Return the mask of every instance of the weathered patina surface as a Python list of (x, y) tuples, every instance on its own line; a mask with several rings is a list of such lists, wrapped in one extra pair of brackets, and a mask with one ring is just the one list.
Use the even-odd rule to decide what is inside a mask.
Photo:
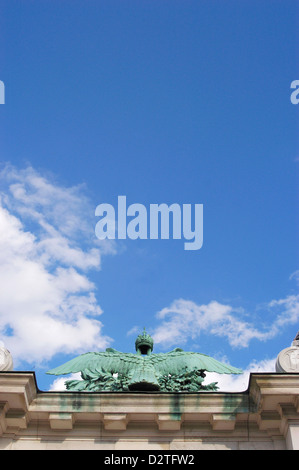
[(243, 372), (239, 369), (224, 364), (204, 354), (184, 351), (178, 348), (166, 353), (152, 354), (153, 346), (153, 338), (145, 331), (137, 337), (135, 344), (136, 353), (123, 353), (111, 348), (103, 352), (90, 352), (83, 354), (60, 366), (46, 373), (56, 375), (66, 375), (72, 373), (81, 372), (81, 380), (66, 380), (66, 389), (76, 391), (142, 391), (181, 392), (214, 391), (218, 389), (216, 382), (208, 385), (203, 384), (205, 372), (214, 372), (222, 374), (239, 374)]

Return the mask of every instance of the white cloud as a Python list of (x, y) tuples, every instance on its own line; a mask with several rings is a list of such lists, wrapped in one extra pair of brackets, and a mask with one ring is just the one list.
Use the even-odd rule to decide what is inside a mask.
[(85, 195), (82, 187), (66, 188), (43, 177), (31, 168), (19, 171), (15, 167), (7, 166), (1, 173), (2, 190), (0, 197), (0, 337), (13, 355), (15, 364), (21, 360), (38, 363), (48, 359), (58, 352), (69, 353), (85, 352), (89, 348), (101, 349), (109, 345), (110, 339), (102, 334), (102, 324), (98, 318), (102, 312), (97, 302), (95, 294), (96, 288), (87, 275), (90, 269), (100, 269), (101, 257), (103, 253), (114, 252), (114, 247), (99, 242), (94, 235), (94, 221), (90, 219), (94, 211)]
[(190, 339), (194, 340), (204, 333), (226, 338), (232, 347), (247, 347), (252, 339), (263, 341), (271, 339), (277, 335), (283, 327), (292, 324), (298, 324), (299, 316), (299, 295), (291, 295), (283, 299), (270, 301), (265, 307), (274, 317), (274, 321), (270, 324), (259, 328), (257, 324), (253, 325), (251, 322), (247, 321), (247, 317), (241, 309), (236, 309), (229, 305), (222, 304), (216, 301), (212, 301), (206, 305), (199, 305), (191, 301), (182, 299), (176, 300), (168, 307), (164, 308), (157, 314), (157, 318), (162, 320), (161, 324), (156, 328), (153, 335), (155, 343), (159, 343), (166, 347), (173, 345), (184, 344)]
[(259, 361), (252, 361), (246, 368), (241, 375), (231, 375), (211, 373), (206, 373), (206, 376), (204, 382), (205, 385), (213, 382), (217, 382), (217, 386), (219, 387), (219, 391), (224, 392), (241, 392), (247, 390), (249, 384), (250, 374), (256, 372), (260, 373), (265, 372), (271, 372), (275, 373), (275, 366), (276, 358), (274, 359), (266, 359)]
[(50, 386), (49, 391), (64, 391), (67, 389), (66, 388), (65, 384), (66, 380), (81, 380), (81, 373), (76, 373), (74, 374), (69, 375), (66, 377), (60, 377), (54, 380), (52, 384)]

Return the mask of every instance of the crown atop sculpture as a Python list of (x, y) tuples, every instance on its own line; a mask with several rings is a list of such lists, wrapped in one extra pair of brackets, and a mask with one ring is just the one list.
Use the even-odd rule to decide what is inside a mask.
[(154, 343), (153, 338), (148, 334), (146, 332), (145, 327), (143, 333), (139, 335), (136, 339), (135, 344), (136, 351), (140, 353), (141, 354), (149, 354), (152, 352)]

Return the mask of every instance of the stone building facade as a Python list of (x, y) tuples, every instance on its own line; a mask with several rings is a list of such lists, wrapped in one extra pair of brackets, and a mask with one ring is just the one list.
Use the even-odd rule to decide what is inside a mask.
[(31, 449), (40, 450), (79, 450), (100, 449), (109, 451), (114, 450), (157, 450), (161, 451), (226, 449), (231, 450), (299, 450), (299, 373), (251, 373), (247, 391), (239, 393), (221, 392), (179, 393), (141, 392), (116, 393), (106, 392), (99, 393), (79, 392), (45, 392), (38, 390), (34, 372), (6, 371), (0, 371), (0, 450), (15, 450)]

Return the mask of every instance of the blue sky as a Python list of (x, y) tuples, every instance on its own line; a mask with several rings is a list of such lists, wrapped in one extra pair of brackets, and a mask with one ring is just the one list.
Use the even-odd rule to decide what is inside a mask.
[[(121, 351), (134, 352), (135, 337), (145, 327), (156, 338), (155, 353), (177, 347), (202, 352), (246, 370), (273, 370), (275, 359), (280, 350), (288, 346), (299, 329), (298, 268), (298, 106), (290, 102), (290, 83), (298, 78), (298, 2), (286, 0), (135, 1), (1, 0), (0, 80), (5, 83), (5, 104), (0, 106), (1, 209), (0, 338), (12, 352), (17, 370), (35, 370), (39, 387), (47, 390), (54, 380), (44, 373), (80, 353), (112, 346)], [(95, 235), (95, 207), (101, 203), (117, 204), (118, 195), (126, 195), (128, 204), (139, 203), (147, 207), (153, 203), (203, 204), (203, 247), (197, 251), (184, 251), (183, 240), (98, 240)]]

